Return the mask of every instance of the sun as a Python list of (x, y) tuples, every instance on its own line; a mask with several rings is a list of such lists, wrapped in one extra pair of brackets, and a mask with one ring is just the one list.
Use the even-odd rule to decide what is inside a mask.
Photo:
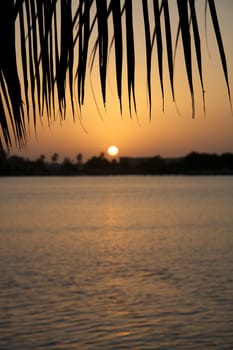
[(112, 145), (108, 147), (107, 152), (109, 156), (113, 157), (118, 155), (119, 151), (118, 147), (114, 145)]

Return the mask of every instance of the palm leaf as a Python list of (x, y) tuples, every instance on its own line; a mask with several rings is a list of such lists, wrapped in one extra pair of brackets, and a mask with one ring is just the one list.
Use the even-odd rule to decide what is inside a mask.
[(149, 100), (150, 118), (151, 116), (151, 65), (152, 47), (151, 43), (150, 24), (149, 18), (148, 5), (147, 0), (143, 0), (142, 2), (143, 8), (143, 14), (144, 22), (145, 34), (146, 50), (147, 70), (147, 84)]
[[(79, 10), (75, 13), (79, 13), (79, 29), (78, 34), (77, 36), (79, 40), (78, 61), (78, 66), (76, 74), (76, 77), (78, 77), (78, 96), (79, 106), (82, 107), (80, 106), (84, 103), (85, 87), (85, 83), (86, 71), (88, 51), (90, 34), (90, 8), (91, 4), (90, 1), (81, 1), (79, 5)], [(84, 7), (84, 10), (81, 9)]]
[[(11, 143), (11, 139), (10, 135), (7, 121), (5, 112), (4, 111), (2, 96), (0, 94), (0, 124), (3, 132), (3, 136), (7, 147), (10, 148), (12, 144)], [(0, 153), (2, 152), (3, 148), (1, 140), (0, 141)]]
[(130, 116), (131, 114), (131, 94), (133, 95), (134, 107), (136, 112), (135, 86), (135, 59), (134, 38), (133, 24), (132, 5), (132, 0), (125, 0), (125, 16), (126, 32), (126, 36), (127, 58), (127, 64), (128, 86), (128, 96), (129, 102)]
[(29, 108), (28, 89), (28, 83), (27, 64), (27, 58), (26, 51), (25, 38), (24, 19), (23, 10), (22, 5), (19, 10), (19, 14), (20, 26), (21, 29), (20, 34), (21, 50), (23, 69), (22, 68), (24, 84), (25, 98), (26, 100), (27, 114), (29, 118)]
[(98, 33), (99, 58), (99, 63), (100, 79), (101, 83), (102, 95), (104, 104), (105, 106), (106, 100), (106, 81), (107, 63), (108, 41), (108, 33), (107, 12), (107, 4), (106, 0), (96, 0), (97, 15)]
[(194, 98), (193, 81), (192, 72), (192, 65), (191, 44), (191, 40), (189, 23), (188, 18), (188, 6), (187, 1), (181, 0), (177, 0), (178, 9), (180, 21), (180, 25), (182, 40), (184, 52), (185, 61), (186, 69), (189, 85), (190, 93), (191, 93), (193, 117), (194, 117), (195, 113)]
[(215, 4), (214, 0), (208, 0), (208, 2), (212, 19), (213, 24), (217, 41), (218, 46), (222, 64), (223, 69), (226, 82), (227, 85), (229, 100), (232, 107), (231, 98), (231, 94), (230, 89), (228, 76), (228, 72), (226, 60), (225, 52), (222, 40), (221, 33), (218, 20)]
[[(12, 0), (0, 2), (0, 41), (1, 53), (0, 57), (1, 89), (3, 92), (3, 96), (8, 106), (8, 111), (11, 110), (10, 117), (11, 115), (11, 126), (13, 130), (14, 136), (20, 146), (24, 144), (26, 135), (25, 128), (24, 111), (22, 107), (21, 90), (16, 61), (15, 38), (15, 24), (14, 1)], [(2, 134), (7, 135), (6, 131), (6, 126), (4, 122), (7, 118), (4, 115), (1, 119), (1, 128), (3, 127), (5, 131)], [(4, 139), (8, 145), (9, 143), (5, 137)], [(8, 122), (7, 124), (8, 130), (9, 130)], [(3, 34), (7, 32), (7, 35)], [(1, 108), (1, 112), (3, 112)]]
[[(130, 115), (132, 114), (132, 98), (135, 112), (137, 113), (135, 91), (136, 54), (133, 11), (135, 1), (128, 0), (9, 0), (0, 1), (0, 118), (0, 144), (10, 148), (12, 144), (12, 136), (19, 148), (26, 143), (26, 130), (25, 113), (30, 123), (30, 111), (32, 110), (33, 123), (36, 128), (37, 119), (46, 113), (50, 121), (52, 111), (58, 106), (61, 116), (65, 116), (66, 112), (67, 98), (69, 98), (74, 114), (74, 100), (75, 86), (77, 86), (78, 102), (80, 106), (84, 104), (86, 74), (90, 39), (94, 36), (94, 43), (90, 56), (91, 60), (90, 69), (91, 72), (98, 52), (98, 65), (101, 90), (104, 106), (106, 102), (106, 83), (107, 67), (109, 60), (109, 35), (113, 35), (113, 42), (115, 46), (115, 63), (117, 92), (122, 112), (123, 57), (126, 57), (127, 90)], [(166, 50), (167, 61), (172, 95), (174, 100), (174, 64), (173, 57), (177, 49), (178, 40), (182, 39), (183, 53), (192, 104), (193, 115), (194, 117), (194, 94), (191, 41), (193, 40), (203, 96), (204, 110), (205, 108), (202, 57), (198, 18), (195, 6), (195, 0), (177, 0), (178, 16), (178, 22), (177, 33), (174, 52), (172, 39), (170, 1), (166, 0), (154, 0), (150, 3), (146, 0), (141, 0), (143, 24), (145, 35), (145, 47), (147, 87), (150, 112), (153, 100), (151, 91), (152, 51), (156, 37), (156, 45), (160, 84), (164, 109), (163, 56), (163, 50)], [(231, 98), (226, 58), (214, 0), (205, 0), (209, 7), (222, 65), (230, 102)], [(19, 54), (22, 60), (17, 60), (16, 53), (16, 26), (20, 34), (20, 41)], [(22, 89), (18, 71), (22, 69)], [(153, 10), (154, 28), (149, 14)], [(125, 44), (123, 29), (123, 16), (125, 20)], [(69, 97), (67, 95), (67, 81), (68, 85)], [(165, 40), (161, 33), (165, 32)], [(73, 84), (77, 78), (77, 85)], [(111, 17), (112, 27), (109, 23)], [(21, 61), (22, 67), (18, 67)]]
[(122, 33), (121, 12), (121, 5), (120, 0), (111, 0), (110, 7), (112, 14), (113, 25), (114, 31), (115, 52), (116, 74), (117, 87), (119, 102), (120, 100), (120, 109), (122, 113), (122, 76), (123, 54), (123, 44)]
[(173, 55), (172, 40), (171, 29), (170, 20), (170, 16), (168, 2), (167, 0), (163, 0), (162, 3), (162, 5), (164, 13), (165, 28), (166, 36), (167, 51), (168, 63), (169, 73), (173, 99), (174, 99), (174, 94), (173, 71)]
[(200, 38), (197, 20), (195, 5), (195, 0), (189, 0), (190, 6), (191, 18), (193, 30), (194, 40), (196, 52), (197, 61), (199, 73), (201, 84), (202, 90), (203, 100), (204, 112), (205, 110), (205, 95), (203, 79), (202, 68), (202, 60), (201, 49)]
[[(160, 83), (162, 94), (162, 98), (163, 104), (162, 102), (163, 107), (162, 108), (164, 111), (164, 94), (163, 75), (163, 44), (162, 39), (161, 22), (160, 20), (161, 12), (159, 8), (159, 0), (153, 0), (154, 17), (155, 23), (155, 30), (154, 34), (156, 35), (157, 47), (157, 51), (158, 63), (159, 71)], [(152, 46), (154, 40), (152, 38)]]
[[(28, 53), (28, 60), (25, 57), (25, 62), (23, 63), (29, 65), (30, 86), (31, 94), (31, 100), (33, 109), (33, 113), (34, 125), (36, 126), (37, 119), (36, 118), (36, 112), (35, 93), (35, 83), (34, 76), (35, 72), (34, 70), (35, 62), (35, 58), (37, 59), (34, 54), (33, 56), (33, 51), (34, 41), (32, 44), (31, 29), (31, 25), (32, 27), (30, 12), (29, 1), (25, 1), (26, 14), (27, 32)], [(20, 39), (23, 40), (23, 37)], [(29, 60), (29, 64), (27, 61)]]
[[(40, 80), (41, 82), (39, 71), (38, 49), (37, 34), (37, 23), (36, 19), (37, 19), (34, 1), (31, 1), (29, 10), (27, 4), (26, 5), (27, 14), (28, 20), (27, 19), (28, 25), (28, 35), (30, 35), (30, 26), (29, 17), (31, 14), (31, 22), (33, 47), (33, 58), (35, 70), (35, 83), (34, 83), (34, 79), (31, 79), (31, 88), (33, 108), (34, 120), (34, 124), (36, 123), (35, 116), (35, 103), (34, 98), (35, 100), (34, 93), (34, 84), (35, 84), (37, 88), (37, 103), (39, 114), (41, 114), (41, 102), (40, 98), (41, 90), (41, 85)], [(31, 78), (33, 77), (30, 74)]]

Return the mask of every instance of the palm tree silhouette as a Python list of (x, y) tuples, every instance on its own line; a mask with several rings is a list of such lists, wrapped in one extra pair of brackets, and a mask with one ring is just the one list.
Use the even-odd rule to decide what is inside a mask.
[[(122, 84), (123, 56), (126, 56), (127, 87), (130, 112), (132, 107), (136, 110), (135, 86), (135, 63), (136, 57), (135, 44), (136, 40), (133, 13), (136, 0), (2, 0), (0, 4), (0, 148), (11, 148), (13, 138), (19, 147), (26, 143), (27, 129), (27, 121), (32, 119), (35, 127), (39, 117), (46, 113), (50, 119), (58, 104), (61, 115), (66, 113), (67, 100), (69, 97), (74, 112), (74, 94), (77, 94), (78, 103), (81, 108), (85, 101), (85, 82), (89, 56), (91, 70), (97, 58), (103, 103), (106, 103), (106, 80), (109, 49), (114, 45), (115, 59), (116, 85), (120, 107), (122, 110)], [(164, 93), (163, 72), (163, 53), (165, 47), (166, 53), (172, 94), (174, 99), (173, 75), (174, 71), (174, 60), (178, 39), (182, 42), (183, 54), (192, 102), (193, 115), (194, 117), (194, 94), (191, 45), (191, 38), (193, 42), (204, 99), (204, 85), (202, 75), (202, 54), (201, 50), (198, 18), (196, 9), (195, 0), (176, 0), (178, 19), (178, 25), (175, 43), (171, 27), (171, 3), (167, 0), (137, 0), (141, 5), (146, 47), (145, 53), (146, 61), (147, 87), (149, 99), (149, 106), (151, 106), (151, 79), (152, 51), (156, 49), (162, 97)], [(230, 92), (225, 54), (214, 0), (206, 0), (206, 5), (209, 9), (218, 46), (227, 87), (230, 100)], [(18, 50), (21, 60), (17, 59), (16, 48), (16, 40), (20, 43)], [(65, 90), (68, 83), (70, 93), (68, 98)], [(22, 70), (22, 79), (18, 72)], [(161, 32), (166, 32), (164, 37)], [(91, 38), (95, 39), (94, 44)]]
[(56, 152), (52, 154), (51, 159), (54, 164), (57, 162), (59, 156), (58, 153), (57, 154)]
[(78, 166), (82, 166), (83, 160), (83, 154), (82, 153), (78, 153), (76, 157), (77, 162)]

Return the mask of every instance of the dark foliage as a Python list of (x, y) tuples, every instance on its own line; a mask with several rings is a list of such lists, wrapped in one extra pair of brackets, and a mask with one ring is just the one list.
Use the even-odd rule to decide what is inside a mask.
[[(65, 118), (67, 102), (66, 86), (69, 86), (69, 97), (73, 112), (76, 94), (80, 109), (85, 102), (85, 87), (88, 56), (91, 58), (90, 71), (94, 62), (97, 56), (101, 90), (104, 105), (106, 101), (106, 79), (109, 51), (114, 42), (115, 52), (116, 83), (120, 107), (122, 110), (122, 80), (123, 56), (126, 56), (126, 66), (129, 108), (131, 113), (132, 101), (136, 112), (135, 85), (135, 63), (136, 59), (135, 42), (137, 38), (135, 34), (134, 8), (136, 0), (6, 0), (1, 0), (0, 5), (0, 148), (11, 148), (13, 138), (21, 148), (26, 142), (28, 123), (32, 122), (36, 128), (38, 116), (47, 115), (50, 123), (58, 105), (61, 118)], [(141, 8), (145, 34), (147, 73), (147, 85), (150, 109), (152, 101), (151, 87), (152, 57), (157, 57), (162, 95), (164, 95), (163, 72), (163, 54), (165, 46), (172, 93), (174, 98), (173, 76), (174, 72), (174, 58), (178, 41), (181, 36), (187, 76), (192, 100), (193, 117), (195, 112), (191, 43), (193, 39), (200, 79), (204, 97), (204, 85), (202, 73), (202, 58), (198, 20), (196, 10), (195, 0), (176, 0), (179, 22), (176, 34), (171, 31), (171, 21), (170, 0), (154, 0), (150, 2), (146, 0), (137, 0), (141, 4)], [(230, 100), (230, 92), (225, 54), (214, 0), (206, 0), (206, 9), (209, 9), (218, 46), (227, 87)], [(17, 31), (19, 33), (20, 43), (17, 53), (16, 48)], [(90, 43), (93, 36), (95, 45), (90, 48)], [(153, 50), (157, 50), (157, 55), (152, 55)], [(177, 39), (174, 46), (174, 33)], [(160, 34), (165, 31), (165, 38)], [(151, 8), (153, 15), (149, 16)], [(18, 72), (22, 71), (22, 77)]]
[(149, 158), (139, 158), (123, 157), (118, 160), (114, 159), (110, 161), (106, 159), (103, 153), (99, 156), (94, 156), (82, 164), (78, 163), (73, 163), (69, 158), (65, 158), (61, 164), (51, 161), (51, 163), (47, 162), (41, 157), (34, 161), (29, 160), (16, 156), (9, 157), (5, 154), (0, 155), (0, 176), (61, 176), (84, 175), (159, 175), (172, 174), (195, 175), (208, 175), (218, 174), (233, 175), (233, 154), (229, 153), (225, 153), (221, 155), (192, 152), (185, 157), (168, 159), (157, 156)]

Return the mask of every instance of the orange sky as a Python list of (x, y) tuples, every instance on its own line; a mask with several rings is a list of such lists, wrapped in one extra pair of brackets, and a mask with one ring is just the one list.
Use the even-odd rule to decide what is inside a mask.
[[(20, 152), (14, 148), (12, 153), (17, 153), (24, 157), (35, 158), (43, 153), (49, 160), (54, 152), (58, 152), (60, 162), (66, 156), (74, 160), (78, 153), (82, 153), (85, 159), (102, 152), (106, 152), (109, 145), (114, 144), (118, 146), (120, 151), (120, 156), (151, 156), (159, 154), (164, 157), (181, 156), (191, 151), (220, 153), (227, 152), (233, 152), (233, 117), (228, 99), (227, 90), (212, 29), (212, 23), (208, 20), (207, 33), (209, 54), (208, 53), (204, 27), (204, 0), (196, 0), (201, 12), (200, 20), (202, 40), (203, 63), (206, 103), (206, 114), (204, 116), (200, 83), (196, 68), (195, 56), (193, 56), (196, 114), (193, 121), (191, 102), (182, 56), (182, 48), (179, 44), (176, 62), (174, 83), (175, 85), (176, 105), (173, 103), (169, 83), (166, 61), (164, 61), (165, 96), (165, 111), (162, 113), (162, 103), (156, 59), (152, 72), (153, 99), (152, 106), (152, 118), (150, 123), (147, 97), (144, 44), (144, 35), (140, 20), (140, 8), (138, 8), (135, 18), (137, 25), (135, 33), (137, 44), (137, 63), (136, 89), (138, 113), (130, 118), (126, 91), (127, 79), (124, 70), (123, 103), (123, 112), (121, 116), (117, 98), (114, 73), (114, 51), (111, 52), (108, 74), (107, 100), (106, 109), (104, 109), (101, 98), (99, 83), (96, 78), (96, 71), (92, 75), (92, 81), (94, 88), (95, 96), (102, 115), (98, 114), (93, 95), (90, 88), (90, 76), (87, 76), (86, 87), (86, 100), (81, 114), (77, 111), (75, 123), (69, 107), (66, 119), (61, 125), (59, 115), (49, 128), (45, 115), (42, 120), (43, 125), (38, 121), (36, 138), (33, 127), (31, 127), (27, 148)], [(233, 94), (233, 43), (232, 39), (233, 27), (233, 0), (216, 0), (219, 17), (228, 64), (229, 81)], [(175, 32), (172, 40), (175, 40)]]

